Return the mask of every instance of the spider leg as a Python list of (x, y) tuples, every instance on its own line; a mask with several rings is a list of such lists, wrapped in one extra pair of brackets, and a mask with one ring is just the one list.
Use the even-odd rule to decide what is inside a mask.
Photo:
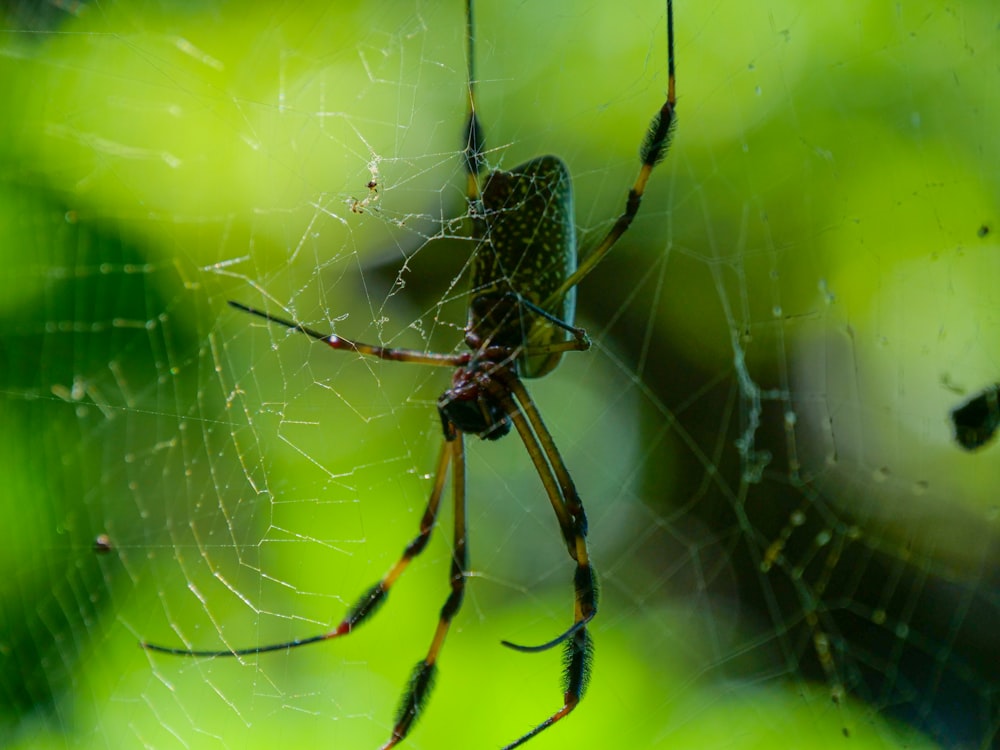
[[(568, 510), (572, 515), (580, 518), (583, 526), (582, 533), (585, 538), (587, 531), (587, 523), (582, 501), (562, 457), (533, 400), (520, 379), (501, 372), (496, 375), (514, 396), (524, 411), (559, 482), (563, 497)], [(587, 551), (584, 544), (584, 556)]]
[(402, 574), (412, 560), (424, 550), (434, 528), (449, 463), (454, 452), (449, 442), (445, 441), (440, 454), (432, 491), (420, 523), (419, 533), (407, 546), (402, 555), (383, 578), (361, 595), (334, 630), (311, 637), (274, 644), (238, 649), (216, 650), (195, 650), (167, 647), (145, 642), (139, 644), (146, 650), (180, 656), (211, 657), (246, 656), (294, 648), (347, 635), (371, 616), (384, 601), (391, 587)]
[(420, 715), (432, 689), (436, 670), (436, 662), (445, 640), (452, 620), (459, 610), (463, 601), (468, 558), (467, 545), (465, 461), (463, 432), (453, 428), (446, 433), (445, 450), (452, 454), (452, 474), (454, 498), (454, 532), (452, 561), (449, 578), (451, 591), (441, 610), (437, 627), (426, 657), (415, 665), (397, 712), (396, 721), (391, 737), (380, 749), (387, 750), (402, 740)]
[(565, 672), (564, 677), (564, 705), (557, 711), (534, 728), (513, 742), (505, 746), (502, 750), (511, 750), (522, 745), (573, 711), (581, 700), (589, 679), (593, 655), (593, 643), (586, 628), (580, 628), (566, 644), (564, 655)]
[[(522, 308), (530, 309), (535, 315), (568, 332), (574, 337), (570, 340), (540, 346), (533, 345), (520, 349), (517, 356), (529, 356), (554, 352), (577, 351), (588, 351), (592, 343), (585, 329), (571, 325), (532, 302), (522, 295), (510, 290), (501, 292), (486, 288), (473, 290), (473, 295), (483, 299), (495, 294), (499, 301), (517, 303), (509, 307), (509, 315), (520, 315)], [(484, 342), (476, 330), (474, 310), (470, 307), (468, 321), (466, 327), (466, 340), (471, 349), (490, 347), (491, 336)]]
[(468, 363), (470, 356), (468, 352), (453, 354), (445, 354), (408, 349), (383, 347), (356, 341), (333, 334), (326, 334), (311, 328), (235, 301), (228, 301), (232, 307), (259, 317), (271, 322), (305, 334), (312, 338), (325, 343), (333, 349), (353, 351), (365, 355), (385, 360), (410, 362), (435, 366), (450, 367), (462, 366)]
[(665, 156), (670, 146), (676, 125), (676, 102), (672, 0), (667, 0), (668, 62), (668, 87), (667, 98), (650, 122), (646, 136), (640, 150), (641, 168), (636, 180), (628, 194), (624, 210), (602, 241), (583, 260), (572, 274), (540, 305), (544, 308), (548, 308), (584, 279), (614, 246), (630, 226), (638, 212), (647, 183), (653, 169)]
[(565, 351), (588, 351), (591, 346), (591, 341), (585, 329), (571, 325), (546, 311), (520, 295), (517, 295), (519, 303), (556, 326), (572, 334), (573, 339), (561, 342), (540, 346), (533, 345), (525, 349), (524, 356)]
[(538, 647), (524, 647), (503, 640), (504, 645), (519, 651), (540, 651), (564, 642), (564, 702), (561, 708), (529, 732), (504, 748), (510, 750), (521, 745), (573, 711), (582, 698), (588, 682), (592, 665), (593, 643), (586, 626), (597, 612), (597, 587), (586, 544), (587, 523), (582, 504), (563, 461), (533, 402), (514, 372), (502, 368), (493, 373), (491, 393), (500, 402), (516, 428), (543, 484), (559, 523), (569, 553), (576, 561), (574, 623), (567, 631), (551, 641)]
[(485, 141), (483, 130), (476, 114), (475, 82), (475, 30), (473, 16), (473, 0), (467, 0), (466, 7), (467, 77), (468, 95), (464, 153), (467, 178), (467, 195), (470, 203), (479, 198), (478, 175), (484, 163), (483, 152)]
[[(545, 487), (559, 522), (569, 554), (578, 563), (575, 575), (575, 622), (564, 632), (552, 640), (537, 646), (526, 646), (503, 641), (503, 645), (522, 652), (535, 652), (547, 650), (574, 636), (596, 615), (598, 594), (595, 574), (590, 563), (586, 539), (588, 523), (583, 503), (561, 455), (535, 404), (521, 381), (512, 371), (501, 369), (494, 373), (494, 378), (503, 385), (494, 391), (514, 423)], [(553, 480), (553, 474), (558, 483), (558, 489)], [(505, 393), (512, 393), (515, 401)]]

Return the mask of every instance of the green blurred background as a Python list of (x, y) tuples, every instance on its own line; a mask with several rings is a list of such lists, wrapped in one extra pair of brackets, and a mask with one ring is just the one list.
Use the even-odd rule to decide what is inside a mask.
[[(203, 649), (248, 646), (323, 632), (395, 559), (419, 524), (441, 435), (434, 405), (446, 373), (335, 353), (226, 307), (231, 298), (365, 341), (449, 351), (461, 341), (468, 255), (460, 142), (466, 87), (462, 3), (3, 3), (0, 42), (0, 488), (0, 745), (21, 748), (377, 747), (389, 734), (398, 696), (413, 664), (425, 651), (447, 591), (449, 518), (377, 617), (349, 639), (255, 659), (184, 660), (142, 652), (139, 640)], [(653, 176), (641, 214), (619, 248), (579, 289), (579, 316), (596, 346), (530, 387), (588, 503), (594, 557), (603, 580), (594, 677), (583, 705), (530, 748), (992, 747), (1000, 724), (997, 446), (966, 454), (951, 437), (948, 411), (998, 379), (1000, 11), (993, 2), (677, 2), (679, 122), (674, 149)], [(477, 6), (479, 100), (493, 166), (511, 166), (541, 153), (557, 152), (574, 172), (578, 228), (584, 248), (608, 230), (636, 173), (638, 143), (666, 88), (665, 10), (658, 2), (482, 2)], [(568, 623), (573, 573), (540, 485), (517, 439), (469, 446), (472, 579), (443, 656), (436, 691), (407, 748), (500, 747), (560, 706), (559, 654), (520, 655), (499, 647), (499, 640), (544, 641)]]

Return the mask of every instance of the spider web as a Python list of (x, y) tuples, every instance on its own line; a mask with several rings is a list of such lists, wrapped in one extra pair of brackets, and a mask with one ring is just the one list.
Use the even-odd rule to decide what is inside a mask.
[[(411, 664), (424, 654), (446, 593), (451, 515), (376, 618), (346, 640), (254, 659), (180, 659), (139, 650), (140, 640), (208, 650), (268, 643), (324, 632), (391, 565), (418, 527), (441, 437), (434, 405), (448, 374), (339, 353), (226, 307), (230, 298), (363, 341), (449, 352), (462, 342), (469, 254), (459, 138), (465, 98), (464, 21), (459, 3), (133, 4), (4, 4), (0, 302), (0, 458), (5, 491), (0, 596), (0, 744), (6, 747), (375, 747), (386, 738)], [(578, 292), (579, 319), (596, 343), (529, 387), (585, 497), (602, 591), (593, 682), (579, 710), (531, 742), (531, 747), (993, 747), (999, 728), (997, 444), (966, 451), (956, 442), (948, 414), (998, 381), (997, 244), (998, 11), (993, 2), (746, 3), (677, 3), (679, 130), (631, 231)], [(479, 102), (494, 168), (555, 151), (573, 170), (581, 245), (592, 246), (613, 223), (635, 174), (642, 129), (665, 93), (665, 10), (657, 3), (483, 3), (477, 7)], [(517, 439), (468, 445), (471, 581), (442, 657), (439, 684), (407, 747), (498, 747), (560, 706), (559, 654), (513, 654), (497, 641), (542, 642), (569, 624), (572, 570), (541, 487)]]

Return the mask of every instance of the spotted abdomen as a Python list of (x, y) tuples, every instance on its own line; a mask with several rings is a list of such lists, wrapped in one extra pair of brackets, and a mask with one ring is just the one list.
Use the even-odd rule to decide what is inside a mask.
[[(567, 337), (566, 330), (524, 304), (523, 299), (539, 307), (576, 268), (577, 255), (572, 188), (568, 169), (562, 160), (554, 156), (541, 156), (507, 171), (494, 171), (488, 174), (482, 188), (484, 235), (472, 263), (472, 303), (470, 307), (470, 325), (480, 338), (498, 345), (530, 349), (564, 341)], [(555, 368), (562, 352), (518, 355), (518, 371), (522, 378), (540, 377)], [(542, 310), (567, 325), (573, 325), (575, 306), (575, 288)]]

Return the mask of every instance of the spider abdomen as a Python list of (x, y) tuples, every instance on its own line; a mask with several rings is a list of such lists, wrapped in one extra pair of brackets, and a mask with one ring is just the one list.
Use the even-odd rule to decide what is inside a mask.
[[(535, 158), (508, 171), (497, 170), (489, 173), (485, 179), (481, 194), (485, 232), (472, 263), (471, 277), (473, 293), (469, 326), (492, 345), (530, 350), (517, 356), (518, 372), (524, 378), (541, 377), (556, 367), (563, 352), (530, 353), (531, 349), (541, 348), (566, 340), (566, 329), (553, 323), (553, 319), (572, 327), (575, 310), (575, 288), (544, 307), (540, 307), (576, 269), (577, 254), (572, 187), (568, 169), (562, 159), (549, 155)], [(552, 320), (525, 306), (524, 301), (541, 308)]]

